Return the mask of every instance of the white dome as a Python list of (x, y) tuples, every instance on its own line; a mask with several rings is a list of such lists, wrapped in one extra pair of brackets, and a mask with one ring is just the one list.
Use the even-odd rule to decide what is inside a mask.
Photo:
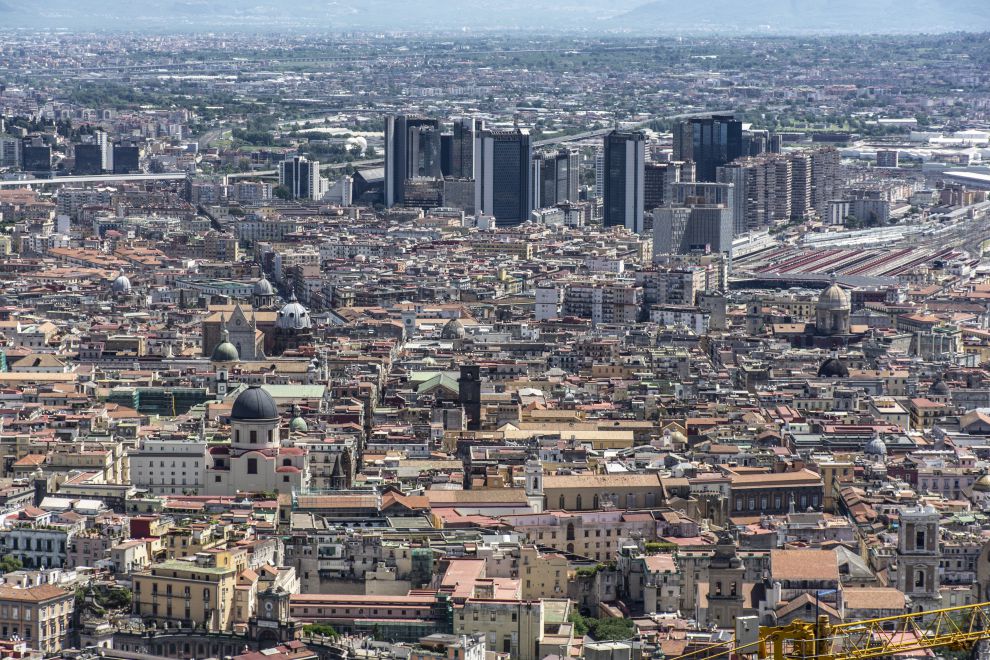
[(311, 328), (312, 323), (308, 311), (297, 300), (294, 293), (287, 304), (280, 309), (276, 321), (276, 327), (285, 330), (299, 330)]
[(851, 310), (851, 303), (848, 293), (836, 283), (834, 282), (822, 292), (817, 303), (817, 309), (822, 310)]
[(122, 273), (114, 280), (111, 286), (112, 293), (117, 294), (126, 294), (131, 292), (131, 284), (128, 278)]
[(886, 443), (878, 436), (874, 436), (865, 447), (865, 453), (868, 455), (881, 456), (885, 456), (887, 451)]
[(263, 272), (262, 278), (255, 283), (253, 287), (253, 296), (269, 296), (274, 295), (274, 290), (271, 284), (267, 279)]

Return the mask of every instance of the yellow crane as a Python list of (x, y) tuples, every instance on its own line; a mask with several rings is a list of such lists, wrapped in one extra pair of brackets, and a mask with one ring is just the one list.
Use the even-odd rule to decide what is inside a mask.
[(679, 656), (670, 660), (713, 660), (720, 657), (729, 660), (743, 656), (755, 657), (761, 660), (795, 660), (804, 659), (827, 660), (865, 660), (925, 649), (946, 648), (953, 650), (969, 650), (979, 641), (990, 640), (990, 602), (831, 625), (827, 616), (819, 616), (817, 622), (795, 621), (785, 626), (760, 626), (757, 641), (737, 646), (734, 640)]

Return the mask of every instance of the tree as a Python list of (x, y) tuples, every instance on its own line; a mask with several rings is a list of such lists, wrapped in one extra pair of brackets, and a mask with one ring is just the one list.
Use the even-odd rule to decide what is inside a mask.
[(292, 199), (292, 195), (290, 190), (284, 185), (278, 185), (273, 190), (273, 195), (278, 198), (288, 200)]
[(332, 638), (338, 638), (339, 634), (330, 624), (308, 624), (303, 627), (304, 634), (312, 636), (321, 635)]
[(594, 619), (595, 623), (591, 627), (591, 633), (594, 638), (600, 641), (617, 640), (624, 640), (632, 638), (635, 634), (633, 622), (629, 619), (623, 618), (604, 618), (600, 619)]
[(0, 574), (4, 574), (22, 569), (23, 568), (23, 564), (20, 558), (12, 555), (5, 555), (0, 561)]

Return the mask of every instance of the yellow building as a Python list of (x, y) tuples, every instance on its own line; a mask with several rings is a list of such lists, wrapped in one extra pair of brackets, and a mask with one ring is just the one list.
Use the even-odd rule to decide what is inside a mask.
[(563, 555), (554, 553), (543, 554), (534, 546), (524, 546), (520, 548), (519, 573), (523, 600), (534, 600), (544, 598), (564, 598), (567, 594), (568, 568), (568, 561)]
[(22, 588), (0, 585), (0, 635), (4, 639), (19, 637), (33, 649), (41, 651), (47, 655), (57, 653), (61, 651), (71, 625), (74, 602), (74, 594), (53, 585), (43, 585), (27, 588)]
[(181, 559), (197, 555), (199, 553), (226, 545), (230, 525), (217, 525), (196, 524), (185, 527), (176, 527), (171, 529), (163, 536), (168, 559)]
[(203, 626), (212, 631), (230, 630), (233, 606), (235, 581), (239, 567), (232, 552), (224, 551), (202, 552), (193, 558), (169, 560), (152, 565), (149, 569), (133, 575), (133, 611), (135, 615), (161, 623), (168, 621), (173, 627), (178, 621), (183, 627)]
[(545, 509), (550, 510), (584, 511), (601, 509), (607, 503), (616, 509), (633, 509), (652, 508), (660, 505), (664, 499), (662, 486), (659, 477), (655, 474), (618, 474), (610, 475), (588, 474), (576, 474), (574, 475), (552, 475), (544, 478), (543, 487), (545, 498)]

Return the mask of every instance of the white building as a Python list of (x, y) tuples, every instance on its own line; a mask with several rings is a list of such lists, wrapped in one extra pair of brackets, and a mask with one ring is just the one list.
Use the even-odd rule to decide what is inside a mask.
[(562, 298), (563, 299), (561, 286), (544, 284), (537, 287), (535, 293), (535, 321), (542, 321), (560, 318)]
[(199, 495), (204, 492), (207, 457), (207, 444), (204, 440), (180, 439), (147, 438), (140, 440), (138, 446), (130, 450), (128, 454), (131, 483), (138, 488), (144, 488), (157, 495), (174, 494), (184, 494)]

